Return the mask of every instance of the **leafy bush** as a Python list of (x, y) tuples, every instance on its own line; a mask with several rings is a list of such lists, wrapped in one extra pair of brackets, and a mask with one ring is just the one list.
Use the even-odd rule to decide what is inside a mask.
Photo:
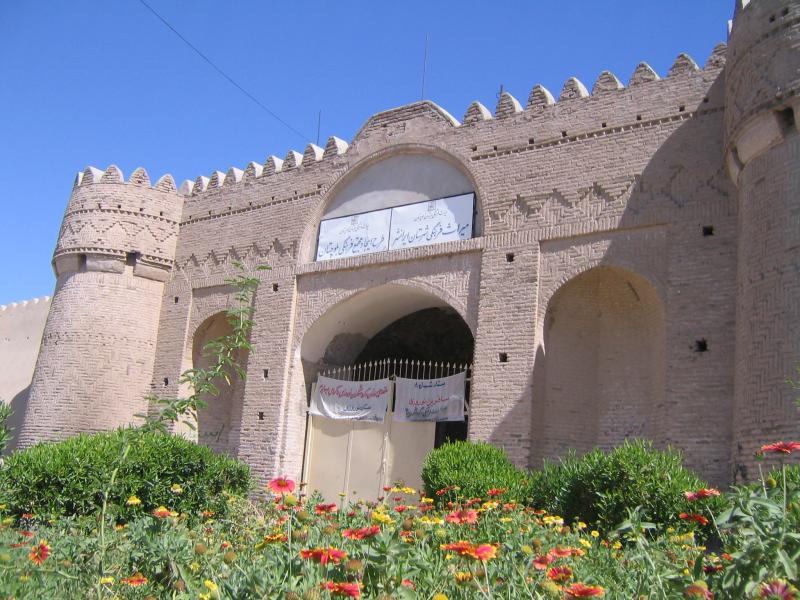
[(648, 441), (629, 441), (607, 453), (597, 448), (579, 458), (572, 452), (558, 463), (546, 462), (542, 470), (531, 473), (531, 494), (533, 506), (561, 516), (568, 521), (578, 519), (592, 523), (601, 530), (610, 531), (626, 519), (630, 511), (641, 505), (644, 517), (661, 525), (678, 523), (680, 513), (698, 513), (718, 510), (724, 503), (718, 496), (690, 503), (682, 493), (707, 487), (705, 483), (682, 465), (682, 456), (674, 450), (656, 451)]
[[(227, 494), (244, 495), (250, 487), (250, 472), (248, 466), (177, 436), (131, 429), (122, 430), (78, 436), (56, 443), (42, 443), (9, 456), (0, 478), (4, 500), (14, 514), (32, 513), (41, 516), (97, 514), (102, 506), (105, 489), (108, 493), (108, 513), (124, 519), (162, 505), (178, 512), (195, 513), (206, 509), (220, 513), (226, 510)], [(128, 505), (127, 500), (133, 495), (141, 500), (141, 504)], [(116, 468), (115, 485), (110, 485)], [(126, 454), (125, 445), (126, 440), (129, 447)]]
[[(451, 500), (458, 496), (466, 498), (486, 498), (488, 489), (506, 489), (501, 499), (508, 500), (524, 501), (527, 496), (527, 474), (513, 465), (504, 451), (486, 443), (475, 443), (466, 441), (445, 444), (430, 452), (424, 461), (421, 475), (426, 493), (429, 497), (442, 501)], [(448, 489), (447, 493), (437, 495), (437, 491)]]

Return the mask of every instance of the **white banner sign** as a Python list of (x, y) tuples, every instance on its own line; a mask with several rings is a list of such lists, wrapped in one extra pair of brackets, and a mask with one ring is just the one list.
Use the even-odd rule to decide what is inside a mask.
[(390, 397), (390, 381), (386, 379), (369, 381), (345, 381), (319, 376), (315, 390), (312, 396), (309, 413), (333, 419), (344, 419), (377, 422), (383, 422)]
[(443, 378), (426, 380), (397, 378), (395, 384), (395, 406), (393, 420), (398, 421), (410, 422), (417, 421), (464, 421), (464, 414), (466, 373), (462, 372), (455, 375)]
[(392, 213), (389, 249), (398, 249), (471, 238), (474, 208), (474, 195), (470, 193), (453, 197), (394, 207)]
[(389, 231), (391, 215), (391, 208), (370, 212), (321, 221), (319, 235), (316, 261), (328, 260), (387, 250), (389, 242)]

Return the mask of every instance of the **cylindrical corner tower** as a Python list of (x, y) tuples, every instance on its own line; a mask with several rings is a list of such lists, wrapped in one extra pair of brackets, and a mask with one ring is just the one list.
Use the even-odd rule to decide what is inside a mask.
[(66, 211), (53, 259), (57, 282), (31, 386), (29, 400), (18, 442), (21, 448), (43, 440), (59, 439), (75, 433), (109, 429), (132, 422), (135, 414), (147, 412), (146, 396), (150, 389), (157, 333), (164, 283), (169, 276), (174, 257), (183, 198), (177, 194), (171, 176), (165, 176), (152, 188), (145, 170), (137, 169), (126, 184), (118, 168), (111, 166), (104, 172), (91, 168), (79, 175)]
[(762, 444), (800, 437), (800, 414), (794, 400), (799, 394), (786, 383), (800, 363), (800, 136), (797, 129), (800, 116), (800, 0), (739, 0), (731, 29), (726, 74), (726, 160), (730, 176), (738, 188), (739, 210), (735, 385), (732, 462), (734, 483), (754, 478), (754, 454)]

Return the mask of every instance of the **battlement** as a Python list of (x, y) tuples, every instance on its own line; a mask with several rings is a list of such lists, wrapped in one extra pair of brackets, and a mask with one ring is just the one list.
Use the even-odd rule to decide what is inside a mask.
[(12, 303), (7, 305), (0, 305), (0, 313), (11, 314), (12, 312), (16, 313), (24, 311), (26, 309), (38, 308), (51, 302), (51, 296), (44, 296)]
[(470, 128), (520, 115), (534, 114), (545, 119), (567, 104), (575, 111), (574, 120), (576, 126), (582, 125), (579, 104), (584, 101), (588, 106), (599, 99), (608, 100), (628, 90), (645, 89), (650, 93), (652, 85), (668, 85), (684, 77), (718, 72), (725, 66), (727, 47), (725, 43), (720, 43), (713, 49), (702, 70), (689, 55), (682, 53), (678, 55), (665, 77), (661, 77), (645, 62), (638, 63), (626, 86), (611, 71), (603, 71), (591, 87), (591, 92), (577, 77), (568, 77), (557, 97), (539, 83), (532, 88), (524, 105), (507, 91), (501, 94), (493, 113), (478, 100), (469, 105), (460, 122), (449, 113), (431, 101), (421, 101), (384, 111), (371, 116), (356, 134), (350, 144), (335, 136), (329, 137), (324, 149), (310, 142), (303, 153), (290, 149), (282, 159), (272, 154), (262, 163), (252, 161), (243, 169), (232, 167), (225, 172), (215, 171), (209, 176), (199, 176), (193, 183), (187, 180), (180, 187), (180, 194), (197, 197), (211, 191), (252, 182), (257, 179), (278, 176), (326, 162), (345, 154), (373, 132), (414, 119), (423, 119), (435, 130)]

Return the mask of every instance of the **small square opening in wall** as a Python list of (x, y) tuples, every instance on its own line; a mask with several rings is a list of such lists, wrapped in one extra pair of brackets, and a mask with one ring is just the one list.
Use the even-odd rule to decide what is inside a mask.
[(705, 226), (702, 226), (702, 234), (704, 237), (713, 236), (714, 234), (714, 227), (709, 225)]
[(514, 262), (515, 258), (515, 254), (513, 253), (508, 253), (505, 255), (507, 263), (510, 263)]
[(606, 128), (607, 126), (607, 122), (602, 122), (601, 125), (602, 128)]
[(704, 352), (708, 351), (708, 344), (706, 339), (695, 340), (695, 351), (698, 352)]
[(259, 421), (263, 421), (265, 419), (265, 415), (264, 411), (258, 411), (258, 419)]
[(165, 377), (164, 379), (163, 377), (163, 383), (164, 387), (168, 387), (169, 383), (169, 378)]
[(272, 286), (272, 290), (273, 292), (277, 292), (279, 288), (279, 284), (275, 283), (273, 283)]
[(268, 379), (269, 374), (269, 370), (267, 369), (263, 369), (263, 379)]
[(685, 110), (685, 105), (680, 105), (678, 108), (679, 112), (684, 112)]
[(507, 363), (508, 361), (508, 354), (505, 352), (500, 352), (498, 355), (499, 362), (503, 363)]
[(567, 131), (563, 131), (561, 132), (562, 136), (563, 137), (567, 137)]
[(174, 303), (177, 304), (178, 304), (179, 300), (179, 298), (180, 297), (176, 296), (174, 298)]

